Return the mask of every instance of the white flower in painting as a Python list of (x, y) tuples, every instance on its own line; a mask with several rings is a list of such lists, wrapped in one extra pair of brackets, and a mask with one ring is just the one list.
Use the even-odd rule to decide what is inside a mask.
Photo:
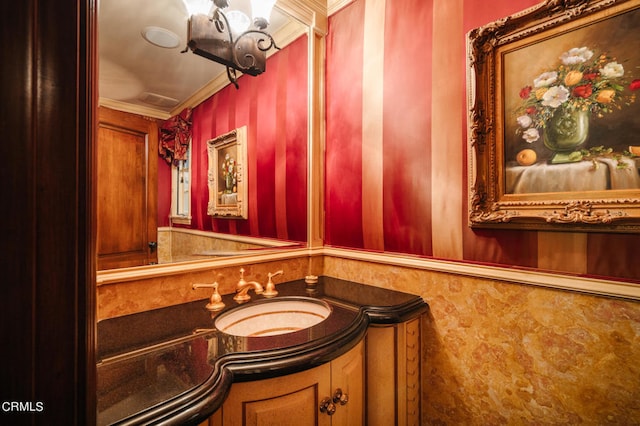
[(552, 87), (543, 95), (542, 100), (542, 105), (551, 107), (556, 108), (568, 100), (570, 93), (568, 89), (562, 85)]
[(517, 122), (521, 127), (525, 129), (531, 126), (532, 122), (532, 120), (530, 116), (528, 115), (524, 115), (517, 117)]
[(622, 65), (616, 62), (610, 62), (603, 67), (599, 70), (602, 76), (609, 79), (614, 78), (622, 77), (624, 74), (624, 69)]
[(543, 73), (536, 78), (534, 80), (534, 87), (538, 88), (542, 87), (546, 87), (554, 83), (557, 79), (557, 72), (553, 71), (551, 72), (547, 72)]
[(534, 128), (530, 128), (523, 132), (522, 137), (527, 143), (532, 143), (538, 140), (540, 136), (539, 133), (538, 129)]
[(560, 57), (561, 60), (564, 65), (571, 65), (576, 64), (583, 63), (590, 59), (593, 55), (593, 52), (586, 47), (582, 47), (578, 48), (573, 48), (568, 51), (563, 53)]

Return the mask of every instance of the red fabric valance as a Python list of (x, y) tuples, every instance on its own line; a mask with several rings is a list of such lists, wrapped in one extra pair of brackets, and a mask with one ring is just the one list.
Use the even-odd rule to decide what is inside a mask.
[(159, 143), (159, 155), (169, 164), (187, 159), (187, 151), (191, 140), (192, 130), (192, 112), (191, 108), (186, 108), (181, 113), (166, 120), (160, 128)]

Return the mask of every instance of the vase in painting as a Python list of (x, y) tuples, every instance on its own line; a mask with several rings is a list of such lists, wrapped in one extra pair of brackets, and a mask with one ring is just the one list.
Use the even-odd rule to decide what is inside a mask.
[(588, 111), (567, 109), (568, 108), (558, 108), (547, 122), (543, 132), (543, 142), (546, 147), (555, 153), (550, 163), (559, 163), (575, 161), (579, 161), (582, 156), (578, 154), (572, 156), (587, 139), (589, 132), (589, 118)]

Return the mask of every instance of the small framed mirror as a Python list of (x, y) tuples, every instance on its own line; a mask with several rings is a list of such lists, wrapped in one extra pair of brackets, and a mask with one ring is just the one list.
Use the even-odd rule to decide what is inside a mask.
[(207, 142), (208, 160), (208, 185), (209, 191), (208, 214), (218, 218), (248, 219), (248, 191), (245, 182), (246, 178), (247, 152), (247, 130), (244, 126), (212, 139)]

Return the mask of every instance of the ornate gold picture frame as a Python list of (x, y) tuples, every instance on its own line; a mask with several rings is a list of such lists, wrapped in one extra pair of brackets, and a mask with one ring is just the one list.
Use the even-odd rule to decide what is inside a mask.
[(534, 7), (471, 31), (467, 37), (469, 124), (469, 225), (475, 227), (611, 232), (640, 232), (640, 99), (636, 99), (640, 89), (640, 0), (549, 0)]
[(215, 217), (248, 219), (248, 192), (246, 182), (247, 148), (247, 130), (245, 126), (207, 141), (208, 159), (208, 183), (209, 193), (208, 214)]

